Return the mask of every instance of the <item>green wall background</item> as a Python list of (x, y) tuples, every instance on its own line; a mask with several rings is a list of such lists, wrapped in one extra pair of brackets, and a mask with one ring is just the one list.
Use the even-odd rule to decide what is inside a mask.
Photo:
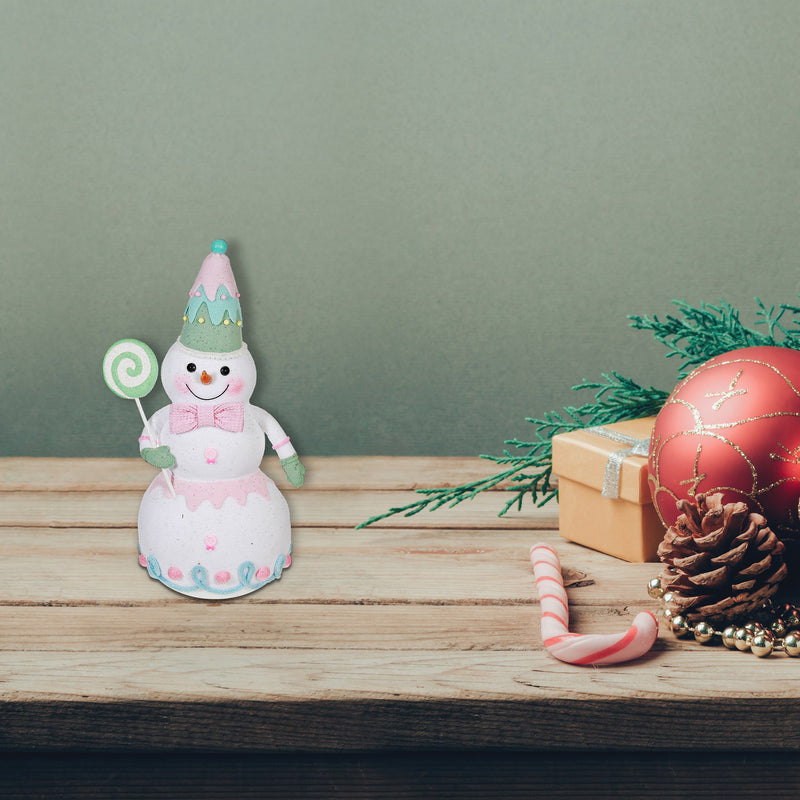
[[(628, 329), (627, 313), (670, 313), (672, 298), (735, 302), (752, 322), (754, 297), (793, 304), (798, 294), (798, 188), (800, 184), (800, 6), (797, 2), (562, 0), (520, 2), (335, 0), (113, 2), (0, 0), (0, 210), (2, 290), (0, 455), (134, 456), (140, 426), (134, 406), (108, 392), (99, 373), (103, 352), (119, 337), (141, 337), (161, 356), (179, 333), (184, 298), (214, 238), (226, 238), (242, 294), (247, 340), (261, 368), (255, 402), (273, 412), (306, 454), (499, 454), (504, 439), (530, 433), (525, 417), (581, 399), (569, 387), (612, 368), (646, 383), (672, 388), (676, 366), (646, 334)], [(150, 414), (167, 399), (160, 388), (143, 401)]]

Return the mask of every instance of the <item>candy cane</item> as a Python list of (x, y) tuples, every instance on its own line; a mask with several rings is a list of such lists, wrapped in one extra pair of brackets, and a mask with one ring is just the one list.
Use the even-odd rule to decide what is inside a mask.
[(619, 635), (594, 634), (590, 635), (571, 633), (568, 629), (568, 605), (559, 560), (553, 548), (540, 542), (531, 548), (530, 554), (541, 605), (541, 629), (544, 646), (555, 658), (568, 663), (579, 665), (612, 664), (638, 658), (650, 650), (658, 635), (658, 622), (651, 612), (641, 612), (634, 618), (632, 626), (624, 633)]

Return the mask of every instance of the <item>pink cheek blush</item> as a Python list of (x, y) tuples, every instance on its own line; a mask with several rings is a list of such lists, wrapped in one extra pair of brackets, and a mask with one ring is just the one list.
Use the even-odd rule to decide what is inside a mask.
[(189, 392), (188, 385), (191, 380), (191, 376), (187, 373), (181, 373), (183, 374), (176, 375), (174, 379), (174, 385), (176, 389), (184, 394), (188, 394)]
[(240, 394), (244, 390), (245, 383), (244, 378), (238, 377), (230, 381), (229, 386), (229, 392), (234, 395)]

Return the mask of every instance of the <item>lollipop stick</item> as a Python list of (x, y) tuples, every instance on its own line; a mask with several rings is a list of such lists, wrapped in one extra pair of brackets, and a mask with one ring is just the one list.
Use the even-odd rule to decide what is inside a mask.
[(144, 425), (146, 431), (151, 440), (156, 444), (158, 443), (150, 427), (146, 416), (144, 412), (139, 398), (138, 398), (134, 398), (137, 408)]
[[(158, 442), (149, 425), (146, 415), (145, 415), (139, 398), (135, 397), (134, 399), (141, 418), (148, 435), (153, 443), (158, 447)], [(166, 469), (162, 469), (162, 473), (168, 486), (172, 496), (175, 499), (176, 495), (172, 480), (172, 475), (170, 471)]]
[[(158, 442), (154, 436), (143, 410), (139, 398), (148, 394), (152, 389), (158, 374), (158, 364), (155, 355), (150, 347), (137, 339), (122, 339), (113, 344), (106, 352), (102, 363), (103, 376), (108, 388), (118, 396), (127, 399), (134, 399), (139, 413), (150, 440), (158, 447)], [(173, 499), (176, 495), (171, 473), (166, 469), (161, 469)]]

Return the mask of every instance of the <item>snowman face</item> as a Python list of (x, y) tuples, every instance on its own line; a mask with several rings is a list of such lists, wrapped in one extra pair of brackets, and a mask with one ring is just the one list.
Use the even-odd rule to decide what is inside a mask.
[(168, 396), (173, 403), (248, 402), (253, 392), (256, 381), (256, 366), (246, 346), (231, 354), (215, 354), (193, 351), (176, 342), (167, 353), (162, 363), (161, 381)]

